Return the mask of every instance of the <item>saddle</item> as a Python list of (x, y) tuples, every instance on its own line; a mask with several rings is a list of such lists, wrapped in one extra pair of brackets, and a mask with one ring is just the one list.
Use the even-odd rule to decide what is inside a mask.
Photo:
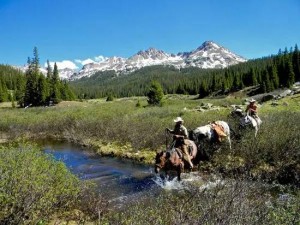
[(177, 145), (175, 140), (171, 145), (172, 146), (169, 151), (172, 152), (172, 151), (176, 151), (179, 157), (179, 158), (183, 158), (184, 153), (182, 149), (182, 145), (184, 145), (184, 143), (187, 147), (188, 153), (191, 157), (193, 154), (193, 149), (194, 147), (192, 142), (186, 139), (186, 140), (178, 145), (178, 143)]
[(211, 127), (215, 132), (217, 136), (218, 141), (221, 142), (223, 138), (227, 136), (225, 133), (224, 128), (222, 125), (216, 122), (212, 122), (214, 123), (211, 123)]

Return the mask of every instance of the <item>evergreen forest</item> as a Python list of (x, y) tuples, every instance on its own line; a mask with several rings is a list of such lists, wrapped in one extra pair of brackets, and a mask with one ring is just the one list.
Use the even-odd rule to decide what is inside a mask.
[(59, 78), (59, 74), (58, 69), (56, 63), (54, 64), (54, 68), (52, 69), (48, 60), (47, 72), (46, 76), (40, 72), (40, 66), (38, 52), (36, 46), (33, 51), (33, 58), (28, 58), (27, 63), (27, 68), (25, 74), (18, 69), (8, 65), (0, 65), (0, 102), (11, 101), (14, 108), (15, 104), (15, 100), (21, 107), (32, 106), (47, 106), (52, 104), (56, 104), (63, 100), (75, 100), (75, 96), (73, 92), (68, 85), (67, 81), (63, 81)]

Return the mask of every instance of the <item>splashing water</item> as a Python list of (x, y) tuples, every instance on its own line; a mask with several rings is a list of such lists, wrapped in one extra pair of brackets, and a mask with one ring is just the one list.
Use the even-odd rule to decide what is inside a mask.
[(163, 178), (158, 175), (151, 179), (160, 187), (166, 190), (179, 190), (184, 189), (184, 187), (182, 181), (178, 181), (177, 177), (172, 178), (174, 179), (169, 179), (169, 177), (163, 177)]
[(154, 175), (156, 176), (152, 178), (153, 182), (163, 189), (168, 190), (187, 190), (189, 189), (191, 184), (199, 183), (199, 181), (202, 185), (204, 181), (203, 180), (196, 171), (195, 173), (191, 172), (192, 173), (183, 173), (181, 178), (183, 179), (180, 181), (178, 181), (177, 177), (172, 178), (166, 177), (162, 177), (158, 175)]

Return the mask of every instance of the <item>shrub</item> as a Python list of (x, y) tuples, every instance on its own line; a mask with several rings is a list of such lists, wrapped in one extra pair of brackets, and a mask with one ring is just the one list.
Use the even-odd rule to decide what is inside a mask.
[(43, 219), (47, 218), (55, 212), (62, 210), (65, 211), (71, 208), (76, 203), (80, 190), (80, 182), (78, 178), (71, 174), (63, 163), (56, 161), (50, 156), (45, 154), (35, 147), (25, 144), (19, 145), (15, 144), (7, 147), (0, 146), (0, 188), (1, 192), (0, 197), (0, 224), (34, 224)]
[[(141, 200), (127, 207), (123, 210), (119, 212), (114, 212), (107, 215), (107, 220), (112, 224), (206, 224), (265, 224), (299, 224), (299, 198), (295, 198), (288, 204), (282, 202), (278, 206), (278, 198), (272, 198), (262, 185), (252, 182), (239, 180), (237, 181), (224, 180), (222, 181), (215, 181), (211, 183), (204, 188), (190, 187), (189, 191), (182, 191), (175, 194), (172, 192), (165, 192), (147, 201)], [(281, 211), (284, 207), (285, 211)]]
[(136, 104), (136, 107), (141, 107), (141, 104), (139, 100), (138, 100)]
[(113, 101), (114, 99), (113, 95), (111, 94), (109, 95), (108, 96), (106, 100), (107, 101)]

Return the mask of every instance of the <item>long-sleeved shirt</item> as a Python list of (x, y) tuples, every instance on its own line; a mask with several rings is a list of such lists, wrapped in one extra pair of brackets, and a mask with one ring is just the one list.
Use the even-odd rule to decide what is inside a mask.
[(175, 135), (182, 135), (186, 140), (188, 137), (188, 132), (186, 128), (187, 127), (184, 127), (181, 123), (178, 127), (178, 125), (175, 125), (174, 130), (172, 130), (169, 132)]

